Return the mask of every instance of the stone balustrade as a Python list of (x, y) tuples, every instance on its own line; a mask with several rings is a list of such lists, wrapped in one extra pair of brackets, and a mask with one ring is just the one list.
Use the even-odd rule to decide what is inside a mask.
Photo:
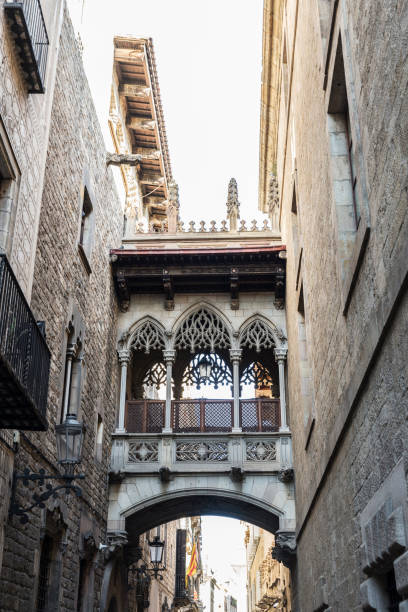
[[(190, 221), (187, 225), (182, 221), (177, 222), (177, 233), (189, 234), (202, 233), (224, 233), (235, 232), (229, 226), (227, 220), (221, 220), (219, 227), (214, 219), (207, 224), (204, 220), (198, 222)], [(243, 220), (240, 221), (236, 231), (240, 233), (243, 232), (270, 232), (274, 231), (267, 219), (263, 220), (262, 225), (258, 225), (258, 221), (254, 219), (250, 222)], [(153, 227), (153, 222), (150, 227), (146, 228), (146, 223), (142, 221), (135, 224), (135, 231), (137, 234), (144, 233), (168, 233), (167, 222), (162, 222), (161, 227), (158, 231), (157, 226)]]
[(157, 473), (162, 469), (168, 469), (171, 473), (194, 472), (227, 472), (237, 468), (244, 473), (264, 472), (282, 474), (282, 478), (289, 478), (292, 470), (292, 451), (290, 435), (278, 433), (260, 434), (203, 434), (198, 435), (184, 434), (140, 434), (136, 436), (131, 434), (113, 434), (111, 464), (111, 472), (116, 473)]

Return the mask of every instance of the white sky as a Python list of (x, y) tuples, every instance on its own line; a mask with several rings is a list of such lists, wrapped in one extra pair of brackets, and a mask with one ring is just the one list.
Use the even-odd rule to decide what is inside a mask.
[[(107, 135), (107, 118), (112, 66), (113, 48), (112, 42), (114, 34), (153, 38), (173, 174), (179, 185), (182, 217), (184, 221), (220, 219), (225, 218), (225, 206), (228, 182), (232, 176), (237, 178), (242, 217), (249, 221), (255, 217), (262, 218), (257, 209), (258, 195), (258, 164), (262, 29), (262, 0), (115, 0), (69, 0), (76, 26), (84, 43), (84, 61), (101, 123)], [(108, 149), (112, 149), (110, 138), (106, 141)]]
[[(182, 217), (184, 221), (224, 219), (229, 178), (237, 178), (242, 219), (262, 218), (257, 209), (262, 28), (262, 0), (73, 0), (69, 2), (76, 29), (80, 32), (84, 47), (84, 62), (108, 150), (113, 150), (107, 124), (113, 53), (113, 35), (153, 37), (173, 175), (179, 186)], [(203, 517), (203, 554), (208, 557), (209, 564), (222, 578), (228, 575), (230, 563), (245, 563), (244, 530), (239, 521), (217, 517)], [(224, 396), (223, 388), (213, 394), (206, 388), (205, 395)]]
[(232, 583), (237, 582), (231, 567), (231, 563), (238, 565), (246, 565), (246, 559), (244, 539), (245, 535), (245, 526), (238, 520), (215, 516), (202, 516), (202, 560), (204, 564), (208, 564), (208, 568), (214, 570), (214, 575), (218, 582), (231, 580), (231, 595), (238, 600), (238, 611), (243, 612), (246, 608), (246, 583), (238, 585)]

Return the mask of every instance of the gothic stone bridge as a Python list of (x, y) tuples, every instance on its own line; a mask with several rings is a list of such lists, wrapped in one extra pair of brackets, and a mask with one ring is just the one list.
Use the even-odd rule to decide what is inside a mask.
[[(210, 243), (203, 248), (204, 237), (199, 235), (201, 248), (187, 250), (172, 248), (158, 236), (143, 236), (143, 249), (137, 244), (112, 252), (113, 270), (123, 311), (119, 319), (118, 353), (121, 370), (121, 388), (117, 428), (113, 438), (108, 526), (111, 539), (122, 535), (132, 542), (141, 533), (160, 524), (184, 516), (215, 514), (247, 520), (277, 534), (277, 540), (287, 552), (293, 552), (295, 521), (291, 437), (286, 415), (286, 386), (285, 363), (287, 351), (283, 297), (284, 262), (279, 254), (285, 247), (273, 244), (272, 236), (263, 234), (264, 247), (256, 235), (256, 245), (247, 237), (245, 250), (233, 243), (226, 249)], [(191, 399), (191, 389), (208, 386), (222, 389), (216, 398)], [(158, 389), (165, 389), (165, 399), (159, 399)], [(250, 384), (252, 398), (245, 392)]]

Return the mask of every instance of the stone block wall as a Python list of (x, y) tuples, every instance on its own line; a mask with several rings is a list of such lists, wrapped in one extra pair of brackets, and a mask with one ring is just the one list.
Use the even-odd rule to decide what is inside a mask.
[[(287, 116), (282, 91), (277, 166), (282, 202), (282, 235), (288, 250), (287, 281), (287, 307), (289, 406), (295, 465), (298, 549), (296, 609), (306, 612), (328, 609), (339, 611), (360, 610), (373, 595), (377, 572), (390, 570), (394, 561), (397, 586), (404, 563), (403, 550), (384, 547), (388, 561), (365, 572), (367, 545), (364, 535), (365, 527), (380, 510), (372, 502), (376, 493), (387, 490), (387, 481), (398, 464), (404, 467), (399, 487), (405, 490), (408, 465), (407, 394), (408, 372), (406, 367), (408, 315), (406, 283), (408, 269), (407, 148), (407, 71), (405, 52), (407, 41), (407, 3), (338, 0), (334, 6), (332, 40), (328, 58), (322, 49), (321, 10), (325, 2), (301, 3), (289, 1), (284, 12), (282, 41), (286, 37), (290, 78)], [(358, 181), (362, 218), (348, 251), (350, 274), (340, 265), (343, 258), (331, 156), (328, 111), (337, 35), (341, 34), (352, 134), (357, 145)], [(305, 398), (300, 363), (304, 362), (305, 338), (299, 336), (299, 323), (304, 305), (307, 356), (312, 377), (312, 402), (310, 418), (304, 418)], [(408, 528), (406, 500), (401, 506), (403, 536), (407, 542)], [(405, 599), (405, 586), (400, 587), (400, 598)], [(296, 198), (297, 214), (293, 212), (293, 194)], [(375, 582), (365, 585), (370, 574)]]
[[(109, 261), (109, 248), (120, 245), (123, 214), (116, 192), (111, 171), (106, 166), (104, 144), (70, 20), (65, 11), (59, 45), (59, 52), (37, 246), (31, 307), (37, 319), (45, 321), (47, 341), (52, 356), (47, 414), (49, 429), (44, 433), (21, 433), (18, 451), (15, 457), (15, 468), (20, 471), (26, 467), (36, 472), (42, 467), (47, 473), (55, 473), (55, 423), (60, 423), (67, 337), (66, 329), (72, 314), (81, 321), (84, 332), (82, 341), (83, 355), (79, 418), (85, 425), (83, 458), (80, 470), (85, 473), (85, 479), (79, 483), (83, 492), (82, 498), (61, 495), (59, 499), (48, 501), (45, 509), (35, 509), (29, 513), (29, 522), (23, 527), (15, 516), (7, 524), (0, 590), (0, 610), (6, 611), (35, 610), (42, 540), (48, 532), (55, 534), (51, 571), (50, 601), (46, 610), (77, 610), (80, 563), (83, 559), (82, 593), (84, 598), (81, 610), (97, 610), (105, 559), (98, 551), (99, 544), (106, 542), (107, 477), (110, 454), (110, 434), (114, 428), (117, 403), (117, 380), (116, 329), (117, 307)], [(91, 195), (94, 222), (93, 245), (89, 258), (90, 274), (78, 249), (84, 185)], [(35, 487), (31, 484), (25, 488), (20, 482), (17, 488), (17, 499), (23, 506), (28, 504)], [(98, 414), (103, 423), (102, 449), (97, 448), (96, 434)]]

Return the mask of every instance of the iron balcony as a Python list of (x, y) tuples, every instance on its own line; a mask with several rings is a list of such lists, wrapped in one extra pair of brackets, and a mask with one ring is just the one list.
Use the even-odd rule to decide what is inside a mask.
[(17, 48), (20, 62), (28, 88), (28, 93), (44, 93), (44, 88), (49, 42), (41, 6), (39, 0), (21, 0), (19, 1), (6, 1), (4, 5), (5, 12), (9, 23), (11, 32)]
[(46, 411), (50, 363), (50, 351), (7, 260), (5, 254), (0, 254), (0, 428), (26, 430), (36, 430), (43, 431), (47, 429)]

